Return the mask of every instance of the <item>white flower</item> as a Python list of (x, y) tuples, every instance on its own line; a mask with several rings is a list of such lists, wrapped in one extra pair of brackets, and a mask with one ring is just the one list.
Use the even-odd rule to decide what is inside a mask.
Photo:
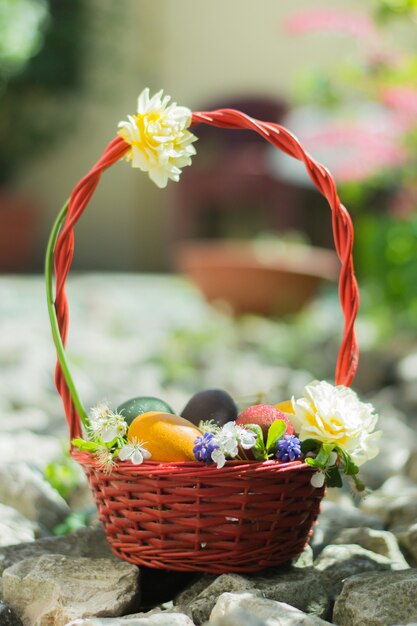
[(150, 98), (149, 89), (145, 88), (138, 98), (137, 114), (128, 116), (128, 121), (120, 121), (118, 133), (131, 147), (126, 156), (127, 160), (132, 162), (132, 166), (149, 173), (151, 180), (160, 188), (165, 188), (169, 179), (178, 182), (182, 168), (191, 164), (191, 158), (195, 153), (195, 149), (192, 144), (197, 138), (190, 132), (186, 130), (191, 125), (192, 113), (188, 108), (179, 106), (175, 103), (168, 104), (171, 96), (163, 96), (162, 90)]
[(212, 451), (211, 458), (212, 459), (214, 463), (216, 463), (218, 469), (222, 468), (225, 464), (226, 462), (226, 458), (224, 453), (219, 447)]
[(108, 405), (104, 403), (100, 403), (90, 411), (90, 417), (89, 434), (92, 439), (101, 439), (104, 443), (108, 443), (125, 434), (127, 430), (127, 424), (122, 415), (113, 412), (109, 409)]
[(246, 449), (252, 448), (256, 442), (256, 434), (246, 429), (232, 421), (230, 421), (220, 428), (213, 438), (213, 442), (219, 447), (212, 451), (211, 458), (217, 464), (217, 468), (220, 468), (224, 466), (227, 457), (232, 458), (236, 457), (239, 452), (239, 447)]
[(116, 464), (114, 460), (113, 456), (106, 446), (100, 446), (97, 450), (94, 455), (95, 456), (98, 468), (107, 473), (110, 473)]
[(123, 446), (120, 450), (118, 455), (120, 460), (124, 461), (130, 459), (133, 465), (137, 465), (142, 464), (144, 460), (148, 460), (151, 458), (151, 454), (145, 447), (144, 443), (140, 442), (136, 439), (132, 438), (131, 442)]
[(350, 388), (343, 386), (333, 386), (324, 381), (315, 381), (305, 387), (303, 397), (297, 400), (292, 400), (294, 415), (291, 415), (291, 420), (300, 440), (315, 439), (324, 443), (334, 443), (348, 453), (356, 464), (360, 465), (376, 456), (379, 451), (375, 444), (376, 440), (380, 437), (381, 431), (373, 432), (377, 422), (378, 417), (371, 404), (362, 403)]
[(238, 438), (238, 431), (239, 427), (234, 421), (230, 421), (225, 424), (214, 437), (216, 443), (224, 455), (227, 456), (233, 457), (237, 456), (239, 443)]
[(320, 488), (324, 485), (325, 479), (325, 472), (320, 470), (319, 470), (315, 472), (314, 472), (311, 478), (310, 482), (312, 486), (316, 488)]
[(256, 441), (256, 434), (253, 432), (243, 427), (240, 427), (240, 431), (239, 432), (238, 437), (240, 444), (243, 449), (250, 449), (255, 445)]

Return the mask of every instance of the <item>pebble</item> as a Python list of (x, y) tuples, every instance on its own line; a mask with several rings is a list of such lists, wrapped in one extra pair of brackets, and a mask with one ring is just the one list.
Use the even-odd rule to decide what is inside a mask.
[(387, 558), (365, 549), (357, 545), (328, 545), (321, 553), (315, 562), (315, 568), (321, 575), (324, 584), (330, 596), (334, 600), (340, 594), (343, 581), (347, 578), (363, 572), (392, 570), (392, 562)]
[(118, 559), (112, 554), (101, 525), (90, 528), (80, 529), (70, 534), (59, 537), (50, 537), (39, 539), (36, 541), (10, 546), (0, 548), (0, 576), (6, 568), (26, 559), (38, 557), (49, 554), (57, 554), (78, 557), (105, 558), (114, 560), (117, 564)]
[(13, 508), (4, 504), (0, 504), (0, 547), (10, 545), (33, 541), (36, 536), (40, 534), (40, 530), (36, 523), (29, 520)]
[(21, 619), (17, 616), (15, 612), (6, 604), (0, 601), (0, 626), (23, 626)]
[(284, 626), (323, 626), (329, 623), (313, 615), (308, 615), (290, 605), (280, 602), (263, 598), (251, 593), (225, 593), (220, 596), (212, 612), (207, 626)]
[(367, 550), (377, 553), (391, 560), (392, 562), (392, 569), (407, 569), (409, 566), (400, 549), (395, 535), (388, 531), (379, 530), (367, 528), (348, 528), (341, 531), (339, 535), (333, 540), (333, 544), (337, 545), (342, 544), (356, 544)]
[(43, 477), (39, 471), (22, 462), (17, 462), (6, 465), (0, 464), (0, 503), (13, 507), (24, 516), (50, 532), (67, 517), (70, 512), (68, 505), (58, 493)]
[(139, 568), (126, 562), (102, 559), (77, 558), (57, 555), (45, 555), (38, 558), (27, 559), (3, 571), (3, 591), (4, 601), (11, 607), (27, 626), (65, 626), (71, 620), (82, 617), (101, 616), (122, 616), (137, 598)]
[(362, 574), (349, 578), (344, 582), (341, 594), (337, 599), (334, 607), (333, 620), (339, 626), (385, 626), (399, 624), (409, 624), (417, 620), (417, 569), (408, 569), (410, 570)]
[(369, 515), (353, 506), (342, 506), (335, 503), (324, 500), (322, 503), (322, 509), (310, 544), (315, 555), (319, 554), (324, 547), (332, 543), (333, 539), (345, 528), (352, 528), (365, 527), (377, 529), (384, 529), (384, 522), (377, 515)]

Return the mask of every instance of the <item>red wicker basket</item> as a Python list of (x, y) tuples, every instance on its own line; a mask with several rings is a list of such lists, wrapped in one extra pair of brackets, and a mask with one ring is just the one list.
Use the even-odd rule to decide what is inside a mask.
[[(88, 478), (107, 537), (113, 552), (121, 558), (139, 565), (185, 571), (202, 571), (214, 573), (257, 571), (289, 561), (298, 555), (307, 543), (319, 511), (325, 488), (314, 488), (310, 482), (314, 469), (299, 461), (284, 464), (277, 461), (253, 462), (230, 461), (221, 469), (195, 462), (179, 463), (161, 463), (149, 461), (137, 466), (119, 460), (111, 473), (101, 470), (91, 454), (71, 448), (71, 454), (82, 466)], [(246, 129), (255, 131), (274, 146), (304, 163), (311, 180), (330, 204), (335, 245), (341, 263), (339, 294), (344, 317), (344, 333), (336, 368), (336, 384), (350, 385), (357, 367), (358, 351), (354, 328), (359, 299), (352, 258), (353, 230), (349, 214), (340, 202), (334, 180), (326, 169), (310, 157), (291, 133), (277, 124), (256, 120), (239, 111), (226, 109), (192, 114), (193, 124), (203, 123), (229, 129)], [(130, 146), (120, 137), (116, 137), (107, 147), (99, 160), (85, 177), (77, 184), (54, 224), (48, 247), (46, 262), (48, 304), (53, 335), (58, 354), (56, 384), (63, 401), (71, 439), (82, 436), (81, 414), (84, 410), (74, 385), (64, 351), (68, 328), (68, 307), (65, 286), (74, 251), (74, 227), (87, 205), (104, 170), (122, 158)], [(53, 266), (55, 275), (55, 291), (53, 285)]]

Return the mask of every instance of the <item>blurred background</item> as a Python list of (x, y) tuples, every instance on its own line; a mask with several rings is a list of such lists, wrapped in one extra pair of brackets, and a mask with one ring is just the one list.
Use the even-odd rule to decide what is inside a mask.
[[(362, 296), (358, 332), (362, 358), (355, 386), (385, 411), (386, 447), (394, 430), (407, 453), (375, 464), (374, 487), (406, 466), (415, 447), (413, 431), (417, 409), (417, 0), (317, 0), (247, 2), (222, 0), (200, 3), (189, 0), (127, 0), (103, 3), (98, 0), (2, 0), (0, 7), (0, 404), (4, 433), (12, 410), (18, 425), (40, 437), (62, 435), (65, 421), (52, 383), (53, 355), (40, 276), (47, 238), (54, 219), (76, 182), (86, 173), (115, 134), (118, 122), (135, 111), (137, 95), (148, 85), (152, 93), (162, 88), (177, 102), (198, 111), (232, 106), (259, 118), (283, 124), (293, 132), (312, 156), (326, 165), (334, 175), (342, 202), (350, 209), (355, 227), (355, 260)], [(70, 284), (72, 321), (70, 356), (79, 388), (89, 406), (106, 397), (115, 406), (128, 397), (146, 393), (164, 397), (178, 412), (192, 393), (204, 387), (224, 387), (245, 404), (259, 397), (278, 401), (298, 392), (312, 377), (332, 378), (342, 325), (337, 296), (338, 261), (333, 252), (330, 211), (299, 165), (250, 133), (195, 127), (197, 155), (178, 183), (159, 191), (145, 175), (120, 163), (107, 172), (77, 229), (73, 279)], [(215, 305), (210, 307), (183, 274), (189, 275)], [(3, 458), (14, 447), (3, 438), (0, 447)], [(41, 443), (29, 447), (37, 454)]]

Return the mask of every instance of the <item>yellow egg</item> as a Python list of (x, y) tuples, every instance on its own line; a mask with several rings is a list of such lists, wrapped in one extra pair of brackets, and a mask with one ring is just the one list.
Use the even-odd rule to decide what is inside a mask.
[(284, 413), (294, 414), (294, 411), (291, 400), (287, 400), (274, 405), (275, 407), (276, 408), (280, 410)]
[(196, 437), (201, 436), (201, 432), (197, 427), (187, 420), (179, 416), (168, 413), (154, 411), (150, 411), (137, 416), (130, 425), (127, 436), (129, 441), (136, 440), (143, 443), (145, 447), (151, 454), (151, 460), (155, 461), (164, 462), (191, 461), (195, 460), (193, 452)]

